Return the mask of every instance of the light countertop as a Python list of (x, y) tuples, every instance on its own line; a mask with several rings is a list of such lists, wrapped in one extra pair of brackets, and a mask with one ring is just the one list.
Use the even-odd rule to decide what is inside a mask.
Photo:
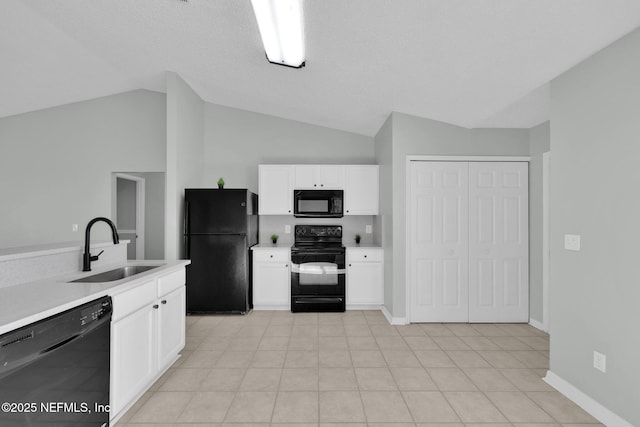
[(293, 243), (289, 242), (287, 243), (276, 243), (275, 245), (272, 243), (261, 243), (252, 247), (251, 249), (290, 249)]
[[(189, 265), (191, 260), (161, 261), (140, 261), (130, 261), (125, 264), (114, 264), (96, 268), (89, 272), (76, 272), (3, 288), (0, 288), (0, 334), (5, 333), (101, 297), (109, 295), (115, 295), (135, 287), (152, 277), (167, 274)], [(67, 283), (70, 281), (124, 266), (125, 265), (157, 265), (161, 267), (116, 281), (99, 283)]]
[[(263, 243), (253, 246), (252, 249), (290, 249), (293, 244), (289, 242), (290, 243), (279, 243), (275, 244), (269, 243)], [(362, 243), (358, 245), (354, 242), (350, 242), (346, 243), (342, 242), (346, 248), (360, 248), (367, 249), (365, 248), (374, 249), (383, 249), (379, 244), (369, 243)]]

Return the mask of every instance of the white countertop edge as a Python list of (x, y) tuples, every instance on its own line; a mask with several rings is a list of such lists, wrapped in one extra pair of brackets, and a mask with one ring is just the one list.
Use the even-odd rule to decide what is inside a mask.
[(280, 243), (273, 245), (275, 244), (269, 243), (263, 243), (255, 245), (251, 247), (252, 250), (259, 249), (290, 249), (292, 245), (292, 243), (288, 242), (290, 243)]
[[(291, 249), (292, 243), (273, 244), (271, 243), (261, 243), (251, 247), (252, 250), (273, 249)], [(382, 249), (382, 245), (371, 243), (362, 243), (358, 245), (354, 243), (343, 243), (344, 247), (348, 249), (354, 248), (355, 249)]]
[[(185, 267), (190, 264), (190, 260), (165, 261), (161, 260), (139, 260), (137, 261), (130, 261), (125, 264), (113, 264), (88, 272), (80, 272), (72, 273), (0, 289), (0, 294), (5, 299), (4, 293), (8, 293), (19, 288), (27, 286), (35, 288), (61, 285), (65, 287), (69, 286), (69, 291), (74, 290), (80, 292), (84, 289), (91, 289), (87, 294), (80, 297), (70, 297), (68, 301), (54, 306), (46, 306), (46, 301), (42, 303), (29, 305), (33, 313), (19, 316), (3, 316), (16, 318), (0, 325), (0, 335), (30, 324), (102, 297), (116, 295), (131, 289), (152, 277), (171, 273)], [(96, 283), (66, 283), (77, 278), (89, 276), (127, 265), (162, 265), (157, 269), (150, 270), (131, 277), (112, 282)], [(11, 301), (16, 304), (27, 304), (29, 302), (22, 300)]]
[[(0, 262), (55, 254), (78, 251), (84, 251), (84, 242), (64, 242), (62, 243), (57, 243), (20, 247), (0, 249)], [(113, 245), (113, 241), (100, 241), (96, 242), (91, 242), (90, 248), (99, 248)], [(119, 240), (119, 244), (126, 244), (130, 243), (130, 240)]]

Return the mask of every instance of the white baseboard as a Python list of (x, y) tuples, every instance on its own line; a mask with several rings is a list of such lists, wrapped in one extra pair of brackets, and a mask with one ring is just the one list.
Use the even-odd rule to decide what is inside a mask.
[(355, 304), (347, 304), (346, 306), (346, 310), (368, 310), (366, 311), (375, 310), (380, 310), (382, 309), (382, 305), (378, 304), (369, 304), (365, 305)]
[(549, 370), (543, 380), (562, 394), (571, 400), (599, 421), (607, 426), (614, 427), (634, 427), (633, 425), (614, 413), (556, 374)]
[(386, 307), (387, 306), (382, 306), (381, 310), (383, 314), (387, 320), (391, 325), (405, 325), (407, 324), (406, 317), (393, 317)]
[(290, 305), (276, 305), (272, 306), (268, 305), (254, 305), (253, 310), (256, 311), (262, 311), (266, 310), (273, 311), (290, 311)]
[(549, 331), (544, 327), (543, 323), (537, 320), (531, 318), (529, 322), (530, 325), (535, 328), (542, 331), (547, 332)]

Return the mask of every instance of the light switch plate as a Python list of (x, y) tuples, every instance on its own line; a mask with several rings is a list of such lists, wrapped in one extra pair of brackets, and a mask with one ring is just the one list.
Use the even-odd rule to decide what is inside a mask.
[(564, 248), (567, 250), (576, 251), (580, 251), (581, 249), (581, 237), (582, 236), (578, 235), (564, 234)]
[(291, 226), (289, 225), (285, 225), (285, 234), (290, 234), (291, 232)]
[(372, 225), (366, 225), (365, 228), (365, 233), (367, 234), (371, 234), (372, 232)]
[(72, 230), (73, 232), (77, 232), (78, 230), (78, 224), (72, 224)]
[(593, 367), (598, 370), (604, 373), (606, 373), (606, 356), (603, 354), (596, 351), (594, 351), (593, 354)]

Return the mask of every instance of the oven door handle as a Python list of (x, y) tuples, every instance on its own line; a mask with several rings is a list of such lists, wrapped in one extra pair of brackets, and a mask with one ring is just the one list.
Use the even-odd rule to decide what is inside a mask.
[(305, 251), (298, 252), (294, 252), (292, 253), (292, 257), (299, 256), (305, 256), (309, 255), (314, 256), (328, 256), (332, 258), (336, 255), (341, 255), (345, 253), (341, 251), (330, 252), (326, 251), (309, 251), (305, 250)]
[[(346, 274), (346, 268), (338, 268), (332, 269), (328, 271), (322, 268), (316, 270), (312, 272), (310, 271), (301, 271), (301, 266), (298, 264), (291, 262), (291, 273), (306, 274)], [(302, 270), (304, 270), (303, 266)]]
[(308, 304), (329, 303), (342, 302), (344, 298), (338, 297), (307, 297), (309, 298), (300, 297), (295, 300), (295, 304)]

